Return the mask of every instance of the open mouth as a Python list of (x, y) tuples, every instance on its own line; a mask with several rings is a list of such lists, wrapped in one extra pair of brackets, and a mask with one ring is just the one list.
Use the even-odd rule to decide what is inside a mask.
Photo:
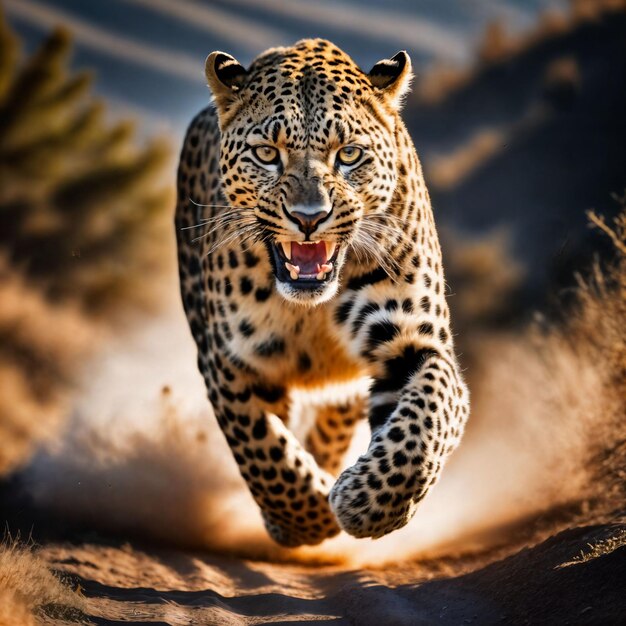
[(333, 278), (335, 270), (335, 264), (339, 249), (335, 242), (325, 241), (303, 242), (287, 241), (289, 242), (276, 242), (271, 245), (276, 265), (276, 273), (279, 280), (289, 283), (297, 288), (306, 289), (316, 289), (322, 284), (328, 282)]

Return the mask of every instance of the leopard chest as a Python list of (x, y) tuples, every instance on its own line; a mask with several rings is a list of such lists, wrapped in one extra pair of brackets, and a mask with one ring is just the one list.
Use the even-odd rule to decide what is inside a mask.
[[(358, 365), (348, 356), (348, 352), (332, 331), (331, 307), (310, 308), (298, 306), (290, 306), (269, 286), (265, 286), (263, 273), (253, 272), (238, 280), (233, 276), (219, 278), (213, 275), (213, 290), (207, 293), (207, 328), (213, 339), (212, 344), (214, 351), (232, 355), (269, 382), (282, 385), (308, 387), (330, 382), (339, 382), (353, 379), (361, 374)], [(216, 289), (218, 279), (222, 284)]]

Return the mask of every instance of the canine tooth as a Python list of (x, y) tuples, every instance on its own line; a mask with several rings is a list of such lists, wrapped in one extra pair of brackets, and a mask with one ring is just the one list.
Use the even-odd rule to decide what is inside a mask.
[(299, 277), (300, 268), (299, 266), (295, 266), (289, 263), (285, 263), (285, 266), (289, 273), (292, 280), (297, 280)]
[(325, 277), (327, 272), (321, 271), (316, 275), (317, 280), (323, 280)]
[(288, 260), (291, 260), (291, 251), (292, 243), (293, 242), (289, 241), (287, 242), (281, 242), (280, 241), (283, 252)]
[(335, 242), (325, 241), (326, 254), (326, 258), (328, 259), (332, 258), (336, 248), (336, 244)]
[(331, 272), (333, 268), (333, 264), (331, 263), (325, 263), (327, 264), (323, 264), (320, 266), (320, 270), (326, 273)]

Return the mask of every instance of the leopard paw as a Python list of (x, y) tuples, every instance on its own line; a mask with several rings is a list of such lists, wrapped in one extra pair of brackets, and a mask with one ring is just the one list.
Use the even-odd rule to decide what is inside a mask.
[(360, 457), (355, 465), (347, 469), (341, 474), (330, 492), (329, 501), (332, 510), (341, 528), (357, 538), (369, 537), (378, 538), (406, 525), (414, 514), (418, 503), (425, 496), (424, 481), (419, 470), (413, 466), (402, 472), (391, 466), (385, 458), (376, 458), (369, 453)]
[(276, 514), (263, 512), (264, 523), (267, 531), (274, 541), (283, 546), (292, 548), (304, 545), (315, 545), (338, 534), (341, 530), (327, 504), (323, 512), (311, 508), (305, 516), (295, 515), (291, 520), (279, 521)]

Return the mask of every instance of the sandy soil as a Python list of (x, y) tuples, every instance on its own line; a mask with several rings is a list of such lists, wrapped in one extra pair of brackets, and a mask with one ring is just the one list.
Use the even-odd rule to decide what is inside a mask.
[[(39, 552), (53, 569), (81, 590), (87, 600), (87, 612), (78, 618), (84, 624), (116, 624), (223, 625), (327, 623), (365, 626), (439, 624), (619, 624), (626, 608), (626, 523), (617, 523), (583, 526), (566, 530), (534, 546), (503, 557), (511, 547), (487, 554), (388, 565), (383, 569), (349, 569), (336, 565), (260, 562), (204, 553), (126, 544), (118, 545), (100, 539), (82, 543), (49, 543)], [(56, 624), (67, 623), (59, 612)]]

